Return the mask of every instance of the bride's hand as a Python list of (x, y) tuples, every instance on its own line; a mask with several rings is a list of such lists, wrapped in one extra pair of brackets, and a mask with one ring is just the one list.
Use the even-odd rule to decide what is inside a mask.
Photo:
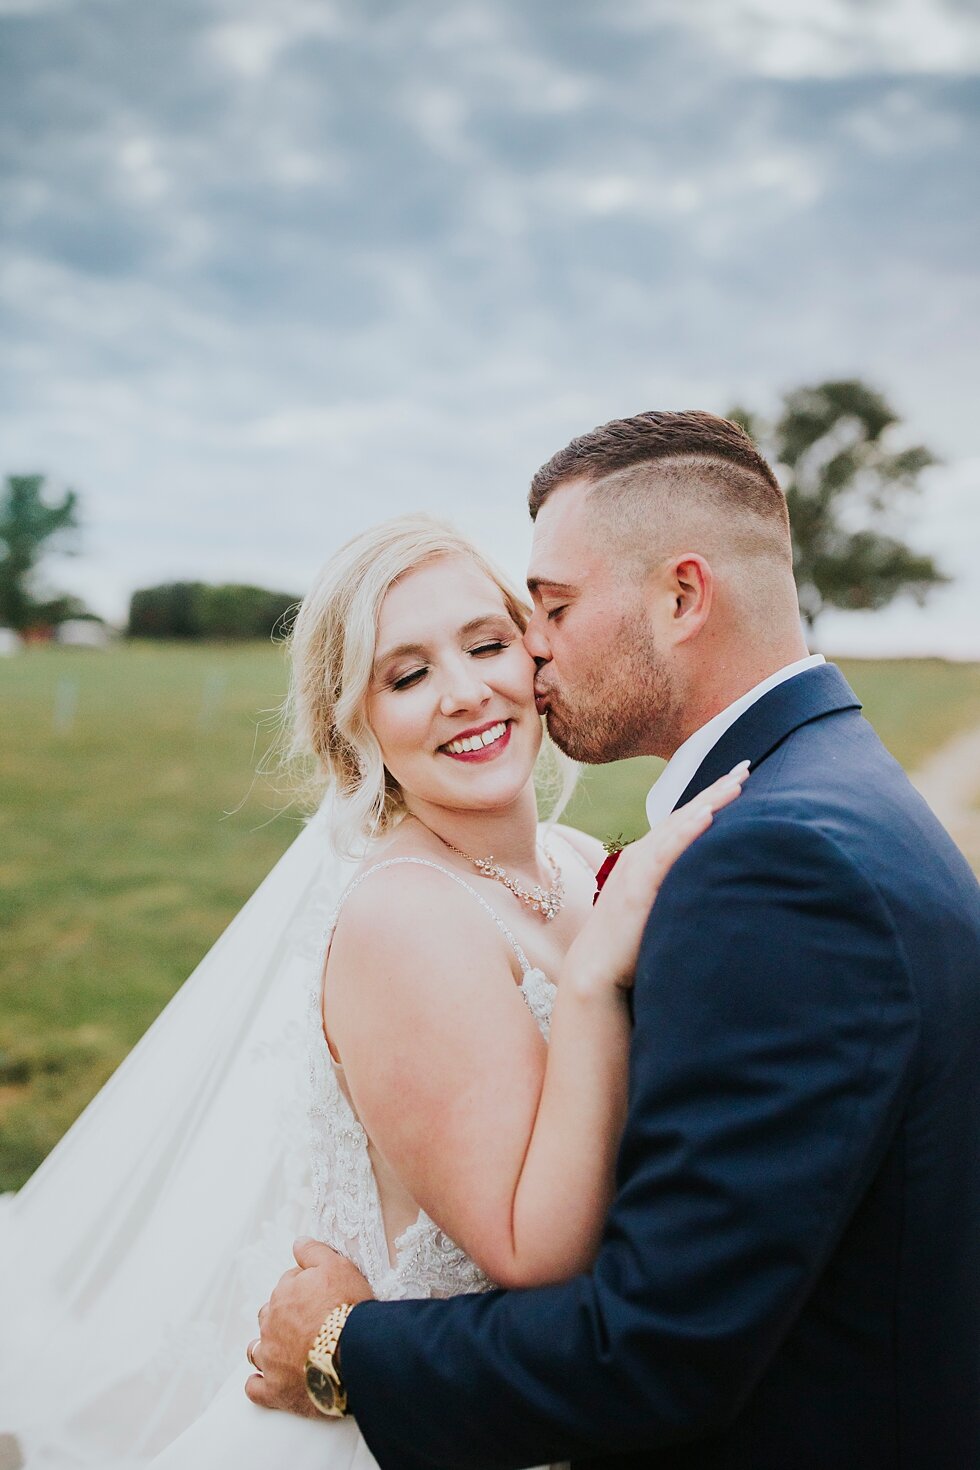
[(711, 825), (714, 813), (737, 799), (750, 768), (746, 760), (655, 826), (648, 834), (623, 849), (605, 882), (598, 904), (567, 952), (564, 973), (575, 977), (573, 983), (592, 989), (628, 989), (632, 986), (641, 940), (652, 907), (666, 875), (677, 858)]

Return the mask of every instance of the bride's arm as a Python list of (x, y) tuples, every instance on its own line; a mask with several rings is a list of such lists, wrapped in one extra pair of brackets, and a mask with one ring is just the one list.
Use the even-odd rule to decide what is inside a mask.
[(477, 906), (444, 878), (423, 867), (401, 866), (379, 873), (350, 897), (335, 936), (328, 970), (325, 1010), (331, 1042), (342, 1059), (354, 1104), (373, 1143), (415, 1200), (499, 1285), (526, 1286), (564, 1279), (589, 1266), (597, 1246), (613, 1185), (613, 1165), (625, 1109), (629, 1025), (626, 994), (651, 902), (671, 862), (711, 820), (707, 792), (697, 803), (699, 815), (679, 813), (625, 853), (594, 912), (566, 955), (547, 1048), (515, 984), (507, 950)]
[[(608, 987), (585, 1004), (572, 1005), (574, 1024), (561, 1025), (569, 997), (557, 1002), (552, 1023), (557, 1044), (551, 1054), (518, 990), (509, 947), (471, 898), (440, 874), (405, 865), (379, 873), (349, 898), (335, 936), (327, 974), (325, 1013), (330, 1039), (341, 1058), (355, 1107), (373, 1143), (413, 1198), (500, 1285), (527, 1285), (560, 1277), (570, 1253), (605, 1202), (608, 1151), (603, 1139), (619, 1126), (619, 1072), (625, 1072), (626, 1021), (622, 996)], [(570, 1179), (557, 1181), (577, 1202), (571, 1219), (558, 1196), (546, 1231), (519, 1206), (548, 1067), (574, 1097), (574, 1110), (561, 1124), (578, 1134), (579, 1150)], [(594, 1069), (575, 1095), (571, 1075), (579, 1056), (590, 1049), (612, 1084), (598, 1089)], [(535, 1157), (529, 1178), (546, 1196), (553, 1176), (547, 1153)]]

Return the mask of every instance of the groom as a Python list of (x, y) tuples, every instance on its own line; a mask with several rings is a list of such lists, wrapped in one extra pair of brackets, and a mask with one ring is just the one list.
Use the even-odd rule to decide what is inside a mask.
[(702, 1470), (963, 1470), (980, 1466), (980, 892), (961, 856), (861, 716), (858, 701), (836, 668), (808, 655), (800, 634), (786, 504), (772, 471), (735, 424), (694, 412), (639, 414), (579, 437), (535, 475), (529, 500), (535, 529), (529, 584), (535, 609), (525, 640), (538, 665), (538, 696), (552, 735), (575, 759), (597, 763), (650, 753), (671, 758), (647, 803), (652, 822), (747, 757), (754, 769), (742, 796), (675, 865), (660, 891), (637, 964), (629, 1113), (618, 1161), (617, 1193), (593, 1270), (561, 1286), (441, 1301), (374, 1303), (353, 1267), (310, 1242), (261, 1315), (261, 1369), (247, 1389), (257, 1403), (305, 1411), (305, 1356), (331, 1308), (353, 1302), (329, 1360), (374, 1455), (387, 1467), (517, 1467), (564, 1459), (596, 1465)]

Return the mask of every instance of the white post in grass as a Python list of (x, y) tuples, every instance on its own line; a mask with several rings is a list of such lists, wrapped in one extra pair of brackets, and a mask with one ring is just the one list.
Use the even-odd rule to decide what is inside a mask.
[(70, 733), (74, 726), (78, 704), (79, 678), (65, 675), (59, 678), (56, 687), (52, 723), (54, 733), (60, 735)]
[(203, 733), (211, 729), (228, 682), (228, 675), (222, 671), (213, 671), (207, 677), (204, 684), (197, 722), (198, 730)]

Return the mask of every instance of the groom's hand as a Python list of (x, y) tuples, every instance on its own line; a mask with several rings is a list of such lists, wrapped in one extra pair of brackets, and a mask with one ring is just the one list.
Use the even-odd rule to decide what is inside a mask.
[(264, 1407), (288, 1411), (301, 1416), (320, 1418), (306, 1391), (305, 1367), (307, 1354), (329, 1312), (340, 1303), (355, 1303), (372, 1298), (367, 1281), (348, 1260), (319, 1242), (305, 1238), (296, 1242), (293, 1251), (298, 1266), (285, 1273), (258, 1315), (260, 1337), (250, 1356), (258, 1371), (247, 1380), (245, 1392), (252, 1402)]

